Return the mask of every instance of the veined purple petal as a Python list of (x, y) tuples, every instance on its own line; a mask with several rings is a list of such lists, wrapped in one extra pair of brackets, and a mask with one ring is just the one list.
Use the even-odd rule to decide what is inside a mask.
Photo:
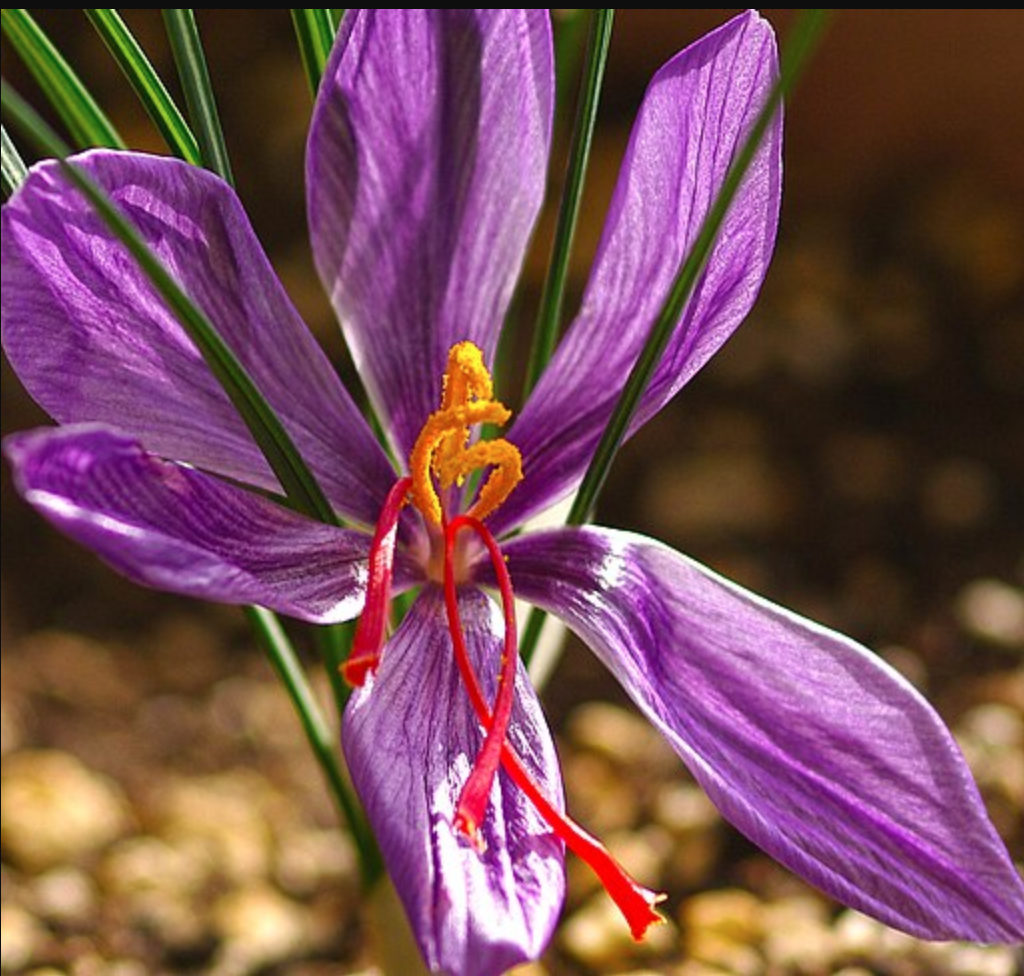
[(337, 312), (357, 366), (400, 458), (407, 458), (421, 426), (438, 405), (449, 346), (466, 339), (475, 342), (489, 362), (543, 197), (551, 127), (553, 79), (550, 21), (541, 9), (363, 9), (347, 14), (321, 84), (307, 149), (307, 194), (312, 243), (319, 272)]
[(233, 486), (186, 466), (166, 461), (145, 452), (137, 441), (98, 424), (32, 430), (8, 437), (4, 444), (19, 492), (49, 521), (97, 554), (118, 571), (141, 584), (176, 593), (232, 604), (258, 604), (308, 621), (324, 623), (349, 620), (361, 611), (364, 600), (370, 537), (364, 533), (332, 527), (304, 517), (251, 492)]
[[(16, 372), (35, 400), (60, 423), (101, 422), (138, 437), (149, 451), (267, 489), (278, 489), (277, 481), (241, 419), (195, 347), (137, 265), (87, 202), (49, 161), (33, 168), (24, 184), (2, 211), (2, 343)], [(372, 525), (395, 474), (327, 359), (302, 322), (273, 271), (233, 190), (214, 174), (173, 159), (126, 152), (92, 151), (73, 160), (105, 189), (190, 296), (208, 316), (280, 418), (338, 512)]]
[[(571, 490), (580, 479), (682, 263), (777, 75), (776, 46), (770, 24), (750, 10), (710, 33), (666, 64), (653, 78), (639, 111), (579, 313), (507, 437), (521, 448), (526, 479), (492, 520), (492, 529), (510, 528)], [(658, 411), (724, 343), (749, 312), (767, 271), (774, 244), (780, 207), (782, 122), (779, 114), (772, 124), (721, 229), (707, 265), (673, 335), (630, 428), (631, 434)]]
[(864, 647), (762, 599), (670, 549), (642, 536), (588, 527), (521, 536), (504, 547), (518, 595), (558, 615), (594, 650), (646, 715), (666, 737), (726, 817), (772, 856), (835, 898), (917, 937), (1015, 943), (1024, 938), (1024, 885), (986, 813), (971, 774), (951, 734), (929, 704), (907, 682)]
[[(496, 976), (521, 962), (539, 957), (558, 919), (564, 895), (564, 849), (542, 818), (502, 770), (495, 779), (482, 832), (487, 850), (481, 855), (455, 830), (454, 821), (459, 796), (484, 738), (458, 674), (441, 591), (429, 586), (419, 597), (388, 644), (375, 677), (353, 694), (344, 714), (342, 742), (349, 769), (426, 962), (431, 969), (466, 976)], [(520, 666), (509, 741), (555, 806), (563, 809), (561, 778), (553, 743), (533, 688)], [(499, 608), (478, 590), (461, 590), (459, 605), (469, 653), (488, 700), (493, 700), (503, 646), (503, 621)]]

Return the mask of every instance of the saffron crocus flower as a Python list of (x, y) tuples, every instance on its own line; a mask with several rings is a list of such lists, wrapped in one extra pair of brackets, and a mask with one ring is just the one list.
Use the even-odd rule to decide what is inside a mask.
[[(580, 478), (651, 323), (777, 71), (772, 30), (755, 12), (743, 13), (671, 60), (655, 75), (639, 112), (579, 314), (514, 424), (491, 388), (488, 366), (541, 201), (549, 146), (553, 86), (550, 24), (543, 10), (352, 11), (346, 17), (320, 89), (307, 148), (308, 211), (314, 257), (400, 471), (396, 471), (286, 297), (232, 190), (213, 175), (175, 160), (96, 150), (75, 161), (108, 192), (223, 335), (288, 429), (347, 528), (316, 523), (279, 504), (280, 486), (186, 335), (105, 225), (51, 164), (38, 165), (3, 211), (3, 342), (14, 371), (60, 426), (14, 435), (5, 442), (20, 492), (47, 518), (137, 582), (214, 601), (260, 604), (317, 624), (362, 617), (346, 673), (356, 686), (343, 718), (343, 751), (425, 959), (433, 969), (468, 974), (496, 973), (542, 953), (562, 907), (564, 844), (592, 864), (638, 937), (653, 919), (656, 899), (565, 815), (558, 762), (538, 699), (515, 652), (512, 592), (559, 617), (588, 644), (680, 756), (729, 821), (779, 861), (838, 900), (921, 938), (1011, 941), (1024, 937), (1024, 888), (950, 733), (923, 697), (867, 649), (758, 597), (651, 538), (598, 527), (519, 531), (525, 520), (571, 492)], [(647, 421), (712, 356), (748, 313), (767, 270), (779, 216), (781, 121), (776, 119), (751, 167), (632, 427)], [(419, 594), (394, 634), (386, 634), (389, 593), (416, 586)], [(506, 426), (497, 440), (474, 440), (480, 422)]]

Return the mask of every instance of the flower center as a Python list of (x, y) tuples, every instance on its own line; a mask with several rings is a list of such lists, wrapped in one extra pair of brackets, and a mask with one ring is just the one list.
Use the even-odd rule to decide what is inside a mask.
[(448, 366), (443, 379), (442, 406), (430, 416), (419, 434), (409, 459), (410, 474), (412, 479), (411, 500), (430, 524), (441, 525), (444, 517), (443, 507), (432, 478), (446, 491), (455, 486), (461, 487), (469, 473), (491, 466), (491, 472), (467, 514), (478, 519), (484, 519), (502, 503), (522, 477), (521, 455), (516, 447), (504, 439), (481, 441), (469, 445), (472, 425), (487, 423), (505, 425), (512, 413), (501, 403), (493, 398), (493, 384), (479, 349), (469, 341), (454, 345), (449, 353)]
[(409, 459), (410, 476), (398, 480), (387, 496), (371, 545), (365, 607), (357, 625), (351, 653), (341, 668), (347, 682), (359, 687), (377, 667), (385, 641), (390, 607), (397, 525), (403, 507), (410, 500), (427, 521), (431, 551), (426, 560), (427, 576), (440, 584), (451, 578), (460, 583), (468, 578), (465, 550), (448, 543), (459, 532), (449, 524), (434, 479), (447, 494), (453, 486), (461, 487), (470, 473), (488, 466), (492, 470), (466, 515), (478, 521), (495, 511), (522, 478), (521, 455), (516, 447), (503, 439), (469, 443), (472, 426), (481, 423), (505, 424), (512, 412), (493, 398), (493, 381), (478, 347), (466, 340), (451, 347), (445, 372), (441, 408), (431, 414), (418, 436)]
[[(366, 605), (356, 627), (352, 650), (341, 671), (349, 682), (360, 687), (379, 665), (386, 638), (398, 520), (405, 503), (412, 502), (428, 524), (433, 549), (427, 567), (429, 579), (443, 583), (446, 612), (456, 664), (473, 708), (486, 735), (459, 798), (453, 825), (481, 855), (486, 848), (479, 829), (485, 818), (494, 780), (500, 767), (527, 797), (558, 838), (591, 866), (624, 915), (635, 939), (640, 939), (651, 924), (662, 920), (653, 907), (662, 897), (637, 884), (601, 844), (553, 805), (506, 739), (513, 709), (518, 653), (513, 586), (501, 547), (482, 521), (503, 503), (523, 475), (519, 449), (504, 439), (470, 442), (472, 425), (486, 423), (505, 425), (512, 413), (493, 397), (493, 384), (478, 347), (463, 341), (450, 349), (440, 409), (429, 416), (417, 439), (409, 459), (410, 475), (398, 480), (387, 496), (369, 552)], [(471, 530), (489, 554), (498, 585), (504, 620), (504, 639), (494, 703), (487, 703), (468, 652), (459, 614), (458, 585), (469, 581), (464, 549), (456, 545), (460, 532)], [(434, 481), (451, 503), (451, 489), (461, 487), (469, 474), (487, 467), (492, 469), (468, 511), (450, 518)], [(443, 545), (441, 567), (436, 566), (439, 540)]]

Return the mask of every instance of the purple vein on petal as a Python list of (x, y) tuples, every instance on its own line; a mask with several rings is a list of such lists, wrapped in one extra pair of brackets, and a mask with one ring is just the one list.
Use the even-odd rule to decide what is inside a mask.
[[(605, 223), (603, 234), (578, 314), (507, 437), (521, 449), (527, 479), (492, 521), (494, 531), (510, 528), (572, 490), (582, 476), (633, 365), (732, 162), (777, 76), (777, 54), (772, 28), (754, 12), (746, 12), (706, 36), (668, 62), (652, 80), (638, 114)], [(635, 432), (696, 373), (742, 322), (752, 306), (767, 271), (775, 240), (781, 196), (782, 119), (777, 115), (727, 215), (708, 262), (641, 403), (629, 433)]]
[[(540, 956), (559, 917), (564, 893), (563, 846), (526, 798), (502, 771), (496, 777), (481, 832), (487, 847), (481, 856), (456, 829), (454, 822), (459, 796), (484, 737), (455, 665), (441, 590), (426, 587), (386, 647), (377, 675), (354, 693), (344, 715), (342, 743), (355, 786), (366, 809), (424, 957), (431, 969), (471, 976), (497, 976), (518, 963)], [(552, 739), (529, 679), (520, 666), (509, 741), (559, 810), (563, 803), (560, 773)], [(489, 701), (493, 698), (503, 643), (502, 614), (496, 605), (478, 590), (460, 591), (460, 613), (470, 655)]]
[(374, 9), (351, 12), (345, 19), (322, 83), (311, 127), (307, 153), (308, 213), (315, 259), (360, 372), (399, 457), (406, 458), (421, 427), (440, 400), (440, 382), (449, 348), (460, 340), (474, 341), (489, 362), (543, 197), (550, 138), (553, 88), (550, 22), (546, 10)]
[[(278, 484), (251, 435), (190, 339), (104, 222), (49, 162), (34, 167), (20, 191), (3, 207), (3, 345), (15, 371), (35, 400), (60, 423), (103, 422), (140, 438), (148, 450), (263, 488), (276, 489)], [(216, 176), (181, 161), (136, 153), (93, 151), (73, 159), (115, 200), (157, 256), (204, 311), (278, 415), (338, 513), (371, 525), (393, 477), (389, 463), (325, 356), (298, 315), (270, 265), (233, 190)]]
[[(255, 604), (311, 622), (330, 623), (351, 619), (363, 609), (370, 536), (316, 522), (260, 496), (183, 465), (168, 462), (145, 452), (136, 440), (97, 424), (37, 429), (9, 436), (3, 446), (12, 465), (16, 488), (36, 510), (72, 538), (93, 550), (116, 570), (138, 583), (176, 593), (230, 604)], [(398, 587), (406, 583), (408, 574), (405, 567), (399, 569)]]
[(607, 529), (589, 528), (522, 535), (504, 546), (518, 595), (556, 614), (587, 643), (669, 741), (726, 817), (772, 856), (838, 900), (920, 938), (1004, 942), (1024, 939), (1024, 885), (990, 820), (969, 769), (950, 732), (931, 706), (901, 677), (863, 646), (772, 604), (653, 540)]

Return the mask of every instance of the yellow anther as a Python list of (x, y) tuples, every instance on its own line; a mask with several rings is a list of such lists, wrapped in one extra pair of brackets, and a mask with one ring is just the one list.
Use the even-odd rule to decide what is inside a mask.
[(466, 451), (465, 456), (471, 460), (466, 470), (470, 471), (489, 465), (493, 466), (490, 475), (480, 490), (474, 503), (468, 511), (469, 515), (483, 520), (500, 506), (523, 477), (521, 454), (517, 448), (505, 439), (478, 442)]
[(432, 469), (442, 488), (447, 488), (454, 484), (461, 485), (466, 476), (482, 464), (467, 465), (463, 458), (473, 449), (468, 447), (469, 428), (477, 424), (488, 423), (498, 426), (504, 425), (511, 416), (511, 412), (497, 401), (473, 403), (436, 412), (431, 419), (438, 418), (444, 430), (444, 436), (440, 438), (432, 456)]
[(466, 404), (472, 399), (480, 401), (491, 401), (493, 397), (493, 385), (491, 375), (484, 364), (482, 353), (476, 345), (469, 341), (463, 341), (450, 348), (447, 367), (443, 380), (442, 410)]
[(483, 423), (504, 425), (512, 414), (502, 403), (493, 399), (493, 385), (479, 349), (469, 341), (454, 345), (449, 353), (448, 367), (443, 380), (442, 407), (430, 416), (419, 434), (409, 459), (412, 502), (428, 520), (440, 525), (442, 518), (442, 506), (432, 479), (433, 475), (443, 489), (462, 485), (467, 475), (488, 465), (493, 469), (468, 514), (482, 519), (495, 510), (505, 499), (522, 477), (521, 455), (516, 447), (504, 439), (481, 441), (469, 446), (470, 427)]

